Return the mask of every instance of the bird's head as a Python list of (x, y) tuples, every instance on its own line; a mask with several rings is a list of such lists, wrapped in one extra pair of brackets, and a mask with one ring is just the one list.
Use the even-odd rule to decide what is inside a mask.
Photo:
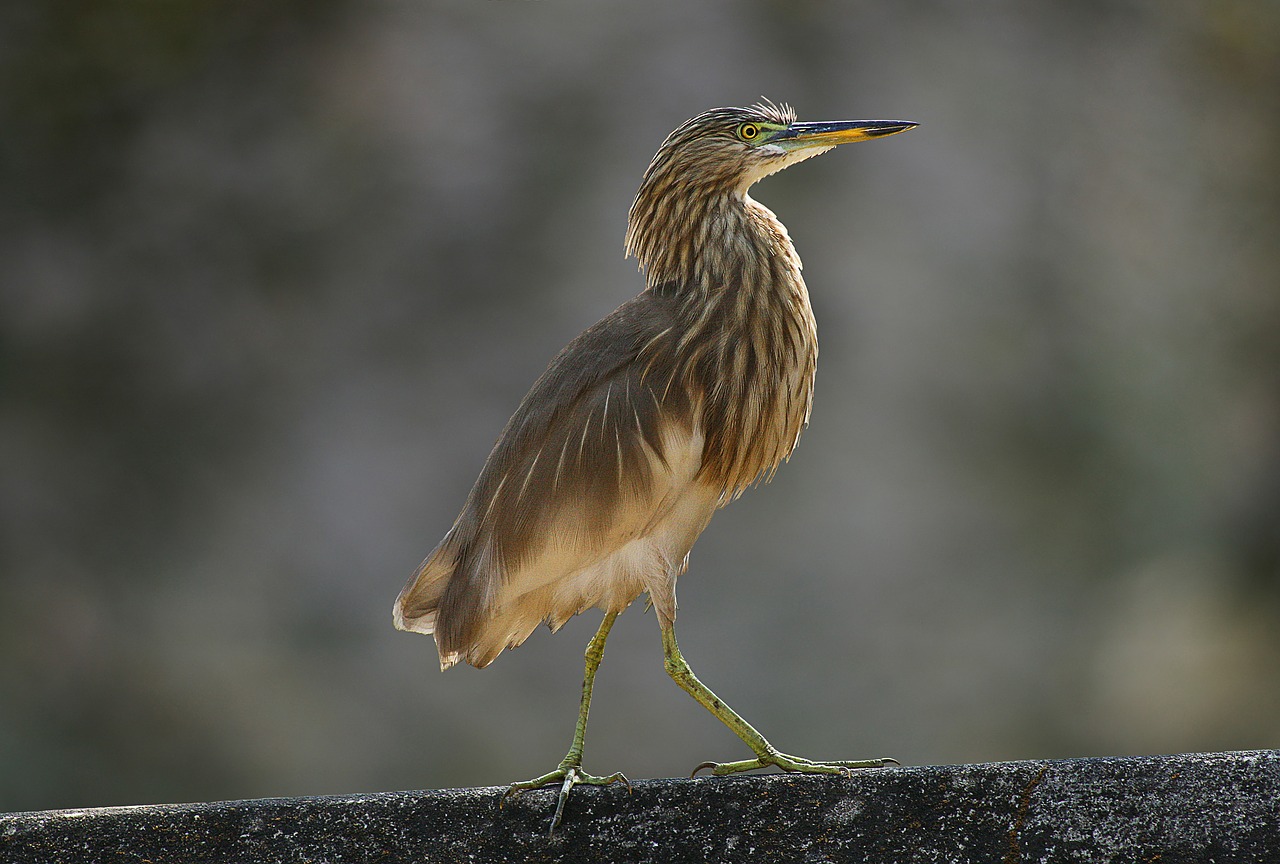
[(917, 124), (905, 121), (862, 121), (798, 122), (793, 108), (766, 101), (747, 108), (730, 107), (710, 110), (687, 121), (669, 135), (660, 147), (645, 175), (645, 185), (664, 174), (671, 183), (693, 188), (706, 185), (716, 185), (744, 193), (753, 184), (764, 177), (842, 144), (882, 137), (914, 128)]
[(863, 121), (797, 122), (795, 112), (788, 106), (765, 101), (747, 108), (734, 107), (713, 109), (684, 122), (664, 140), (647, 169), (629, 215), (625, 250), (639, 258), (651, 281), (669, 278), (671, 266), (650, 267), (662, 260), (669, 266), (690, 260), (681, 251), (690, 247), (701, 223), (728, 199), (744, 200), (748, 189), (762, 178), (842, 144), (882, 137), (914, 128), (917, 124), (906, 121)]

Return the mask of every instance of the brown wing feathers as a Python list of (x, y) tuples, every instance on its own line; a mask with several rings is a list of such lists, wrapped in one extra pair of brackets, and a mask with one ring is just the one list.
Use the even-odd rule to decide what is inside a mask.
[(566, 510), (583, 514), (578, 522), (588, 535), (576, 539), (587, 547), (610, 528), (613, 513), (626, 499), (641, 500), (651, 491), (650, 453), (662, 457), (663, 423), (692, 424), (686, 389), (666, 386), (674, 376), (668, 344), (673, 341), (673, 298), (646, 291), (577, 337), (549, 365), (503, 430), (452, 530), (410, 580), (400, 606), (406, 625), (421, 620), (435, 633), (442, 657), (465, 651), (474, 640), (506, 575), (536, 556), (553, 521)]

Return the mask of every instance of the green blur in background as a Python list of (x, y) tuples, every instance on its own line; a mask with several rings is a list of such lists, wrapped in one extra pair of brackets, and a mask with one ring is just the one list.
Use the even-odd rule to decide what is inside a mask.
[[(1273, 747), (1280, 743), (1280, 5), (1270, 2), (894, 3), (325, 0), (271, 3), (99, 0), (7, 4), (0, 13), (0, 811), (505, 783), (551, 769), (570, 742), (584, 647), (600, 616), (587, 612), (552, 639), (542, 631), (487, 669), (438, 673), (432, 641), (392, 630), (390, 605), (404, 581), (450, 525), (502, 424), (555, 351), (643, 285), (621, 250), (627, 208), (653, 151), (672, 128), (703, 109), (770, 98), (792, 102), (803, 120), (900, 117), (923, 124), (908, 136), (846, 148), (762, 183), (752, 192), (787, 224), (805, 263), (823, 344), (812, 423), (789, 465), (712, 521), (679, 585), (681, 646), (701, 676), (784, 750), (822, 759), (895, 756), (906, 764)], [(665, 677), (655, 619), (638, 604), (618, 621), (598, 680), (584, 767), (638, 778), (685, 775), (700, 760), (745, 758), (744, 747)]]

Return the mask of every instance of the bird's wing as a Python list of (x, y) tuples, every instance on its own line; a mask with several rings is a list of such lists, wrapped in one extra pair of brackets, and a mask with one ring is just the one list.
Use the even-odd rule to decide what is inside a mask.
[[(675, 385), (673, 299), (647, 290), (574, 339), (553, 361), (530, 390), (500, 436), (453, 527), (408, 584), (396, 603), (396, 626), (435, 634), (444, 666), (463, 658), (482, 666), (509, 644), (518, 644), (543, 617), (557, 624), (584, 608), (545, 608), (556, 592), (540, 590), (594, 565), (649, 531), (678, 500), (681, 487), (691, 482), (701, 461), (701, 446), (687, 389)], [(486, 624), (524, 596), (537, 600), (517, 624), (501, 625), (516, 632), (484, 633)], [(644, 589), (634, 588), (625, 603)]]

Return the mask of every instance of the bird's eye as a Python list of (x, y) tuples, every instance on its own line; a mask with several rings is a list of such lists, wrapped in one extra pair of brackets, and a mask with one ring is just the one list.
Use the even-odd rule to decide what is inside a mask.
[(760, 127), (753, 123), (748, 122), (740, 125), (737, 131), (740, 138), (745, 141), (752, 141), (759, 137), (760, 133)]

